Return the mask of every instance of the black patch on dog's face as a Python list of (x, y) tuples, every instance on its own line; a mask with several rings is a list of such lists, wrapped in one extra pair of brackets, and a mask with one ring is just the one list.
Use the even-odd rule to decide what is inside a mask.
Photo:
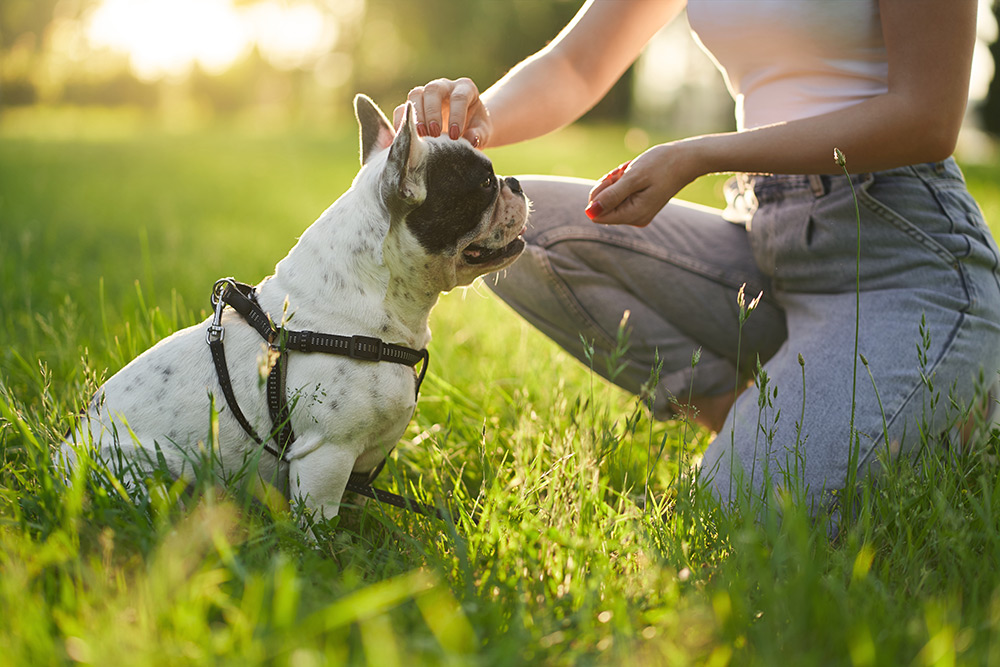
[(483, 154), (458, 145), (434, 145), (433, 152), (427, 159), (426, 176), (427, 197), (424, 202), (407, 216), (406, 224), (424, 249), (431, 254), (440, 254), (455, 247), (459, 240), (475, 230), (482, 220), (487, 210), (493, 206), (499, 194), (499, 185), (490, 160)]

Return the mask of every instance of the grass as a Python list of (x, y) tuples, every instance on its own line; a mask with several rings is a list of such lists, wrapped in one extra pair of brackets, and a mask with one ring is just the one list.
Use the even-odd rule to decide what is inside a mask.
[[(930, 451), (916, 463), (900, 465), (877, 487), (861, 482), (857, 512), (833, 539), (789, 498), (758, 523), (738, 512), (724, 514), (683, 475), (708, 435), (686, 424), (649, 422), (641, 402), (609, 386), (536, 333), (480, 288), (447, 295), (433, 314), (432, 368), (416, 416), (384, 476), (393, 488), (413, 490), (461, 510), (452, 526), (375, 505), (345, 509), (336, 529), (313, 545), (304, 538), (294, 511), (264, 508), (238, 487), (222, 489), (204, 480), (186, 501), (168, 478), (149, 481), (154, 493), (127, 492), (107, 471), (96, 469), (66, 488), (55, 480), (47, 454), (98, 382), (164, 335), (206, 316), (209, 288), (223, 274), (255, 283), (289, 249), (296, 235), (348, 185), (356, 167), (355, 133), (250, 133), (231, 127), (171, 134), (136, 120), (54, 115), (7, 117), (0, 127), (0, 623), (5, 664), (456, 664), (821, 664), (870, 665), (1000, 664), (1000, 485), (996, 436), (960, 456)], [(571, 129), (538, 143), (493, 153), (500, 173), (553, 172), (595, 177), (630, 157), (618, 128)], [(995, 225), (1000, 222), (1000, 166), (967, 166), (970, 185)], [(683, 196), (707, 203), (717, 201), (722, 179), (709, 177), (692, 186)]]

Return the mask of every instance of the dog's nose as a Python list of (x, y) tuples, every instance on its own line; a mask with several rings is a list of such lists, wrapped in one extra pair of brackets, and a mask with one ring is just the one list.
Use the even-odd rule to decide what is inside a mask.
[(515, 177), (505, 177), (505, 182), (512, 192), (516, 194), (522, 194), (522, 190), (520, 184)]

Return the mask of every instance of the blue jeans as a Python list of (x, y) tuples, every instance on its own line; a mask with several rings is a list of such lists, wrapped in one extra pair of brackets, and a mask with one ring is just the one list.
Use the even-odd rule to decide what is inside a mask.
[[(757, 377), (757, 388), (742, 392), (703, 458), (700, 471), (721, 499), (796, 485), (812, 501), (824, 506), (853, 470), (863, 473), (878, 463), (880, 448), (890, 456), (913, 455), (924, 444), (946, 440), (997, 380), (1000, 363), (1000, 254), (956, 163), (948, 161), (853, 176), (861, 217), (860, 312), (856, 317), (857, 225), (852, 191), (846, 176), (744, 176), (737, 201), (746, 204), (747, 217), (738, 225), (724, 211), (671, 201), (646, 228), (596, 225), (582, 214), (592, 182), (544, 177), (518, 177), (533, 206), (525, 254), (501, 276), (486, 283), (515, 310), (577, 358), (584, 359), (580, 336), (593, 341), (598, 353), (611, 353), (624, 311), (629, 311), (630, 345), (615, 383), (636, 394), (649, 379), (655, 358), (662, 361), (653, 408), (657, 418), (669, 419), (688, 396), (709, 397), (733, 392), (754, 376), (758, 359), (767, 378)], [(745, 284), (745, 304), (762, 291), (763, 299), (741, 326), (737, 292)], [(854, 354), (856, 320), (859, 324), (857, 376)], [(692, 367), (692, 354), (700, 348), (700, 361)]]

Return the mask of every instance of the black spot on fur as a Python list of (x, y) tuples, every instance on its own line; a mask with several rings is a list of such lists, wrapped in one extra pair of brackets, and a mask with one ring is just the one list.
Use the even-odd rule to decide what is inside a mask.
[(423, 203), (408, 215), (406, 224), (425, 250), (431, 254), (441, 254), (448, 250), (454, 250), (458, 240), (473, 231), (480, 223), (485, 213), (494, 203), (499, 195), (499, 186), (490, 161), (482, 153), (470, 150), (460, 144), (450, 145), (434, 145), (434, 152), (427, 160), (427, 197)]

